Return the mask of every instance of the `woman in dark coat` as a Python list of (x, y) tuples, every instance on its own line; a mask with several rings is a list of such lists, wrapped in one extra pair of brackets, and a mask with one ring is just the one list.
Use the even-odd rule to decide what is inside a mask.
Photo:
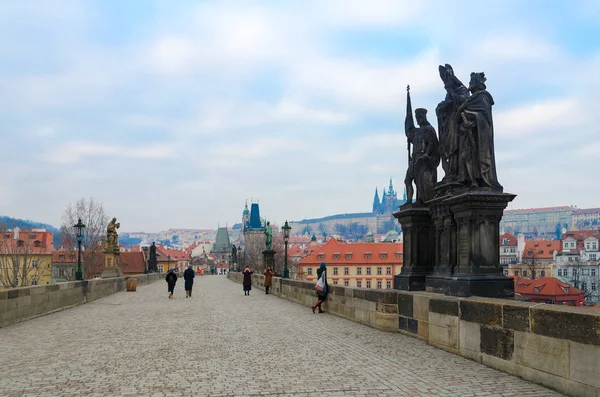
[(168, 296), (170, 300), (173, 296), (174, 290), (177, 280), (177, 276), (174, 272), (174, 268), (171, 268), (167, 274), (165, 278), (165, 279), (168, 284), (168, 291), (169, 295)]
[(191, 297), (192, 293), (192, 289), (195, 275), (195, 273), (192, 268), (192, 264), (188, 264), (188, 268), (185, 270), (183, 275), (185, 282), (184, 286), (185, 288), (186, 294), (186, 298)]
[(243, 272), (243, 289), (245, 293), (245, 295), (249, 295), (250, 289), (251, 291), (252, 279), (251, 280), (252, 271), (248, 265), (247, 265)]
[(319, 280), (323, 276), (324, 287), (323, 291), (316, 290), (318, 299), (316, 303), (312, 307), (313, 314), (318, 306), (320, 314), (324, 312), (321, 307), (322, 303), (326, 301), (329, 288), (328, 289), (327, 276), (327, 271), (325, 262), (321, 262), (320, 267), (317, 271), (317, 276)]
[(264, 285), (267, 295), (269, 292), (269, 288), (270, 288), (272, 284), (272, 280), (274, 273), (271, 267), (269, 266), (264, 272)]

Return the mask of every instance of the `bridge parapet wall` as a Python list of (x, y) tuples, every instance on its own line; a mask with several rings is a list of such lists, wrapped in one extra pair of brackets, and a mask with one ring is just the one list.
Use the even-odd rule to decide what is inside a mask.
[[(467, 298), (448, 297), (437, 293), (368, 289), (330, 285), (328, 300), (322, 307), (329, 313), (388, 332), (399, 332), (422, 340), (431, 345), (474, 360), (497, 369), (554, 389), (571, 396), (600, 397), (600, 310), (534, 303), (511, 300), (473, 297)], [(316, 300), (313, 282), (274, 278), (271, 290), (273, 295), (310, 307)], [(253, 288), (263, 289), (263, 275), (253, 275)], [(231, 272), (228, 277), (237, 283), (242, 283), (242, 274)]]
[(75, 306), (125, 290), (127, 278), (135, 278), (138, 284), (148, 284), (163, 278), (161, 274), (145, 274), (129, 277), (122, 277), (103, 279), (76, 281), (48, 285), (25, 287), (4, 290), (0, 290), (0, 327), (2, 327), (38, 316)]

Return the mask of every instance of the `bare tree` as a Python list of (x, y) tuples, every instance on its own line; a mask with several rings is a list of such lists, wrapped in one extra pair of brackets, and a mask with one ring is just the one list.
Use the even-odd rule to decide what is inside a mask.
[(9, 231), (4, 224), (0, 229), (0, 285), (4, 288), (11, 288), (28, 286), (38, 284), (41, 277), (50, 277), (51, 273), (51, 251), (48, 251), (46, 244), (36, 231), (14, 229)]
[(530, 279), (535, 280), (538, 276), (539, 271), (542, 266), (539, 259), (538, 260), (538, 255), (535, 249), (527, 249), (522, 258), (522, 263), (523, 265), (522, 270), (529, 270)]
[(568, 270), (571, 270), (569, 276), (570, 276), (569, 283), (575, 287), (583, 291), (584, 295), (584, 303), (586, 306), (593, 305), (597, 303), (598, 295), (598, 291), (592, 290), (592, 285), (595, 285), (596, 290), (598, 288), (598, 284), (600, 280), (598, 276), (591, 276), (589, 268), (582, 269), (582, 265), (579, 261), (579, 265)]
[(76, 229), (72, 226), (77, 223), (80, 218), (85, 225), (84, 236), (82, 242), (82, 266), (84, 274), (84, 278), (88, 278), (92, 275), (100, 272), (102, 265), (100, 259), (106, 237), (106, 225), (108, 224), (109, 218), (104, 211), (103, 205), (90, 197), (89, 199), (81, 198), (74, 204), (69, 203), (65, 210), (62, 219), (61, 232), (66, 235), (66, 240), (69, 244), (73, 244), (73, 247), (65, 247), (68, 249), (77, 249), (76, 238)]

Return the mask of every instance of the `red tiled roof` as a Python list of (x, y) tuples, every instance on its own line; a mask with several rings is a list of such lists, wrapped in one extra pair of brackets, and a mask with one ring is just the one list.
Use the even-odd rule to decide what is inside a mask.
[(68, 251), (65, 250), (61, 251), (53, 251), (52, 254), (52, 262), (55, 263), (77, 263), (77, 258), (78, 252), (76, 251)]
[[(0, 239), (2, 242), (2, 246), (0, 246), (0, 253), (12, 253), (16, 254), (21, 253), (35, 254), (40, 255), (51, 254), (54, 250), (53, 236), (52, 232), (43, 231), (38, 231), (20, 230), (17, 239), (14, 238), (14, 230), (5, 230), (3, 235)], [(22, 246), (19, 246), (19, 241), (22, 241)]]
[[(517, 246), (518, 244), (517, 238), (513, 235), (509, 233), (504, 233), (500, 238), (500, 245), (505, 246)], [(506, 243), (502, 244), (505, 239), (507, 240)]]
[[(156, 245), (157, 249), (157, 260), (162, 261), (166, 260), (169, 255), (171, 261), (188, 261), (189, 257), (188, 253), (184, 251), (167, 248), (161, 245)], [(162, 260), (161, 254), (165, 257)]]
[(598, 239), (600, 239), (600, 232), (596, 230), (577, 230), (573, 231), (568, 231), (561, 236), (561, 240), (567, 239), (568, 238), (572, 238), (578, 241), (580, 240), (582, 241), (590, 237), (594, 237)]
[[(352, 264), (363, 264), (367, 261), (372, 263), (393, 264), (401, 264), (403, 261), (403, 243), (349, 243), (341, 242), (335, 239), (331, 239), (319, 247), (313, 252), (298, 261), (299, 265), (308, 264), (316, 264), (323, 262), (334, 265), (337, 263)], [(351, 256), (347, 260), (347, 255)], [(385, 257), (381, 256), (386, 253)], [(366, 255), (370, 255), (369, 259)], [(400, 258), (396, 257), (400, 254)]]
[(142, 252), (122, 252), (119, 256), (119, 260), (121, 271), (124, 273), (133, 273), (140, 274), (144, 273), (145, 269), (145, 263), (144, 258)]
[(554, 296), (567, 295), (577, 295), (582, 293), (583, 291), (563, 282), (556, 278), (552, 277), (546, 277), (536, 280), (527, 279), (515, 277), (514, 279), (515, 287), (515, 293), (531, 295), (550, 295)]
[(554, 252), (560, 253), (562, 248), (562, 242), (558, 240), (529, 240), (531, 241), (526, 241), (523, 253), (523, 258), (548, 259), (554, 259)]
[(223, 262), (219, 262), (215, 265), (217, 269), (218, 268), (229, 268), (229, 265), (227, 263)]
[(573, 214), (575, 215), (588, 214), (593, 214), (600, 213), (600, 208), (590, 208), (588, 209), (578, 209), (574, 210)]

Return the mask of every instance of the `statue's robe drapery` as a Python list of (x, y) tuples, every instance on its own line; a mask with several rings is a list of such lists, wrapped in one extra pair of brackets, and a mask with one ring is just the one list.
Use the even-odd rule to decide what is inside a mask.
[[(474, 148), (472, 144), (470, 149), (474, 152), (472, 157), (473, 165), (473, 176), (478, 181), (474, 181), (481, 187), (501, 187), (497, 178), (494, 150), (494, 136), (492, 116), (492, 106), (494, 103), (492, 96), (485, 89), (474, 93), (468, 98), (458, 111), (463, 112), (467, 120), (475, 124), (469, 131), (473, 134)], [(459, 169), (459, 181), (463, 182), (472, 183), (469, 179), (465, 162), (460, 160)], [(460, 139), (462, 148), (469, 145), (467, 136), (461, 135)]]

